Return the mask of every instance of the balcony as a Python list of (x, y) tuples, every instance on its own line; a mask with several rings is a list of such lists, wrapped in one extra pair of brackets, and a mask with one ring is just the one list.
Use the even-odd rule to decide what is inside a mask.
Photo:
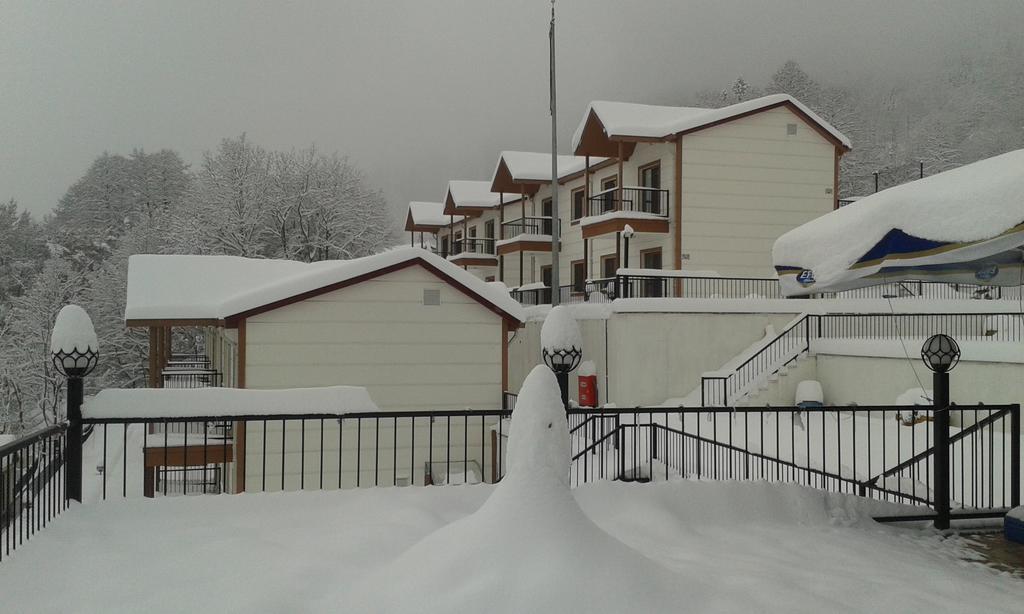
[(587, 216), (581, 220), (584, 239), (621, 231), (628, 223), (636, 232), (647, 233), (669, 233), (669, 190), (634, 186), (627, 187), (607, 189), (590, 197), (587, 204)]
[(465, 266), (496, 266), (497, 260), (494, 238), (477, 238), (471, 237), (466, 239), (457, 240), (452, 243), (451, 253), (446, 257), (453, 263)]
[(502, 255), (522, 251), (551, 252), (551, 236), (555, 222), (551, 216), (538, 216), (536, 217), (526, 217), (504, 222), (501, 227), (502, 240), (497, 244), (497, 253)]

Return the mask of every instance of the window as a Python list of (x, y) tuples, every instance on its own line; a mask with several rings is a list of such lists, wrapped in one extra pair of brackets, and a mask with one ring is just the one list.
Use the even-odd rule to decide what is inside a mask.
[(490, 220), (485, 223), (484, 230), (484, 234), (485, 238), (490, 239), (494, 239), (495, 235), (495, 220)]
[(477, 235), (477, 228), (478, 227), (474, 226), (468, 229), (468, 238), (475, 238)]
[[(666, 296), (667, 280), (661, 279), (645, 279), (639, 289), (642, 297), (661, 297)], [(656, 269), (660, 270), (662, 267), (662, 251), (660, 247), (654, 249), (641, 251), (640, 255), (641, 259), (641, 266), (645, 269)]]
[(617, 176), (613, 176), (601, 180), (602, 198), (601, 213), (612, 211), (616, 209), (617, 196), (614, 189), (618, 186)]
[(552, 282), (552, 265), (545, 265), (540, 267), (541, 273), (541, 281), (545, 286), (550, 287)]
[(448, 237), (443, 237), (441, 240), (441, 255), (446, 257), (449, 252), (449, 241)]
[(542, 200), (542, 215), (545, 219), (541, 220), (540, 233), (538, 234), (551, 235), (552, 233), (552, 221), (553, 213), (552, 198), (546, 198)]
[(661, 248), (654, 248), (656, 249), (646, 250), (641, 252), (641, 263), (643, 268), (648, 269), (662, 269), (662, 252)]
[(572, 262), (571, 277), (572, 291), (575, 293), (583, 293), (585, 289), (586, 279), (587, 275), (586, 270), (586, 263), (582, 260)]
[(640, 186), (652, 189), (642, 191), (640, 197), (639, 210), (646, 213), (663, 214), (661, 203), (661, 196), (660, 192), (652, 191), (660, 189), (660, 161), (659, 161), (638, 168), (639, 182)]
[(571, 192), (571, 220), (577, 220), (585, 216), (585, 211), (584, 188), (581, 187), (576, 189)]
[(601, 258), (602, 277), (606, 279), (616, 277), (618, 268), (618, 259), (616, 255), (609, 255)]
[(639, 186), (660, 189), (660, 161), (658, 161), (639, 168)]

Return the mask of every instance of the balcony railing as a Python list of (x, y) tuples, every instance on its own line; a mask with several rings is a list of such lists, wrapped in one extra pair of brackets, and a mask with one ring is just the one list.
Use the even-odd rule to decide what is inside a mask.
[(643, 187), (622, 187), (620, 196), (620, 188), (612, 188), (605, 190), (590, 197), (588, 203), (588, 216), (597, 216), (616, 211), (620, 211), (649, 214), (667, 218), (669, 214), (669, 190)]
[(492, 238), (469, 238), (453, 242), (451, 253), (450, 255), (470, 254), (491, 255), (495, 255), (495, 240)]
[(502, 239), (510, 239), (520, 235), (544, 235), (551, 236), (553, 229), (553, 219), (547, 216), (539, 217), (531, 217), (526, 217), (505, 222), (501, 225), (502, 229)]

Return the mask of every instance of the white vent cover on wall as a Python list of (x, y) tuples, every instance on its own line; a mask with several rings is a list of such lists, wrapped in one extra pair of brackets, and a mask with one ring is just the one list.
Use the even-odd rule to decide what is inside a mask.
[(438, 306), (441, 304), (440, 297), (440, 289), (423, 289), (423, 304), (427, 306)]

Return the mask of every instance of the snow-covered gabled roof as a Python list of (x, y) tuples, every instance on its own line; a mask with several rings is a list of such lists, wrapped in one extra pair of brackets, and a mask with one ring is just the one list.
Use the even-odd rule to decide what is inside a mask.
[[(1024, 148), (878, 192), (811, 221), (782, 235), (773, 246), (773, 260), (787, 295), (838, 290), (878, 283), (877, 276), (890, 275), (898, 279), (939, 278), (967, 283), (1019, 284), (1020, 253), (1015, 250), (1024, 243)], [(803, 272), (800, 286), (793, 281)]]
[(419, 264), (454, 285), (506, 319), (523, 322), (523, 308), (504, 290), (486, 282), (431, 252), (415, 247), (402, 247), (364, 258), (306, 263), (290, 261), (222, 256), (167, 255), (137, 255), (129, 257), (129, 263), (125, 319), (131, 324), (139, 325), (149, 321), (181, 320), (221, 323), (270, 309), (273, 305), (299, 297), (329, 291), (407, 266)]
[(449, 216), (444, 214), (444, 203), (438, 202), (431, 202), (413, 201), (409, 203), (405, 230), (409, 231), (436, 228), (447, 226), (453, 222), (459, 222), (463, 221), (463, 216)]
[(843, 147), (849, 149), (852, 145), (847, 137), (792, 96), (785, 94), (774, 94), (716, 109), (662, 106), (606, 101), (595, 101), (590, 103), (574, 134), (572, 144), (573, 151), (578, 153), (588, 123), (593, 116), (600, 125), (606, 139), (662, 139), (676, 134), (688, 132), (752, 113), (783, 105), (788, 106), (816, 125)]
[[(512, 192), (515, 185), (528, 184), (547, 184), (551, 182), (551, 154), (539, 152), (503, 151), (500, 155), (492, 179), (490, 189), (496, 192), (503, 190)], [(587, 160), (585, 156), (559, 155), (557, 159), (559, 181), (585, 171)], [(592, 168), (606, 162), (606, 157), (592, 157), (589, 162)]]
[(503, 201), (501, 195), (491, 191), (490, 182), (486, 181), (464, 180), (450, 180), (447, 186), (444, 201), (445, 211), (450, 211), (462, 209), (495, 209), (501, 204), (514, 202), (520, 199), (520, 194), (505, 194)]

